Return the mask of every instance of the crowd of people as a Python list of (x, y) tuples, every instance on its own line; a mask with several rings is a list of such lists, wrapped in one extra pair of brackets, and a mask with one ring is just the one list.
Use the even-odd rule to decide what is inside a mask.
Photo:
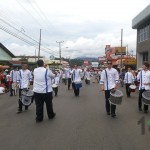
[(110, 93), (116, 91), (119, 83), (123, 88), (125, 84), (127, 98), (130, 98), (132, 90), (131, 85), (134, 85), (134, 88), (139, 88), (138, 107), (139, 111), (144, 111), (144, 113), (148, 113), (148, 105), (144, 104), (142, 109), (142, 93), (145, 91), (150, 90), (150, 79), (149, 62), (143, 62), (142, 69), (137, 72), (128, 67), (126, 72), (123, 71), (119, 74), (118, 70), (112, 67), (112, 61), (110, 60), (107, 61), (107, 68), (100, 69), (93, 73), (90, 70), (90, 68), (82, 68), (76, 65), (72, 69), (69, 65), (59, 70), (52, 70), (45, 68), (43, 60), (37, 60), (37, 66), (32, 73), (28, 68), (27, 63), (22, 63), (22, 68), (19, 70), (17, 70), (17, 67), (13, 67), (13, 70), (9, 71), (8, 70), (0, 71), (0, 85), (5, 87), (5, 92), (10, 92), (10, 96), (16, 96), (18, 92), (19, 99), (18, 97), (18, 108), (17, 113), (21, 113), (23, 111), (23, 107), (25, 106), (25, 111), (29, 110), (28, 109), (28, 105), (24, 105), (22, 101), (21, 102), (22, 95), (22, 91), (26, 90), (26, 91), (30, 89), (33, 83), (33, 91), (34, 93), (31, 101), (35, 100), (36, 110), (36, 122), (42, 122), (44, 117), (43, 111), (44, 107), (44, 103), (46, 104), (47, 114), (49, 119), (53, 119), (56, 115), (53, 109), (53, 102), (52, 104), (53, 96), (54, 92), (54, 96), (58, 96), (59, 89), (60, 83), (67, 85), (68, 91), (72, 88), (74, 92), (74, 96), (77, 97), (80, 95), (80, 89), (82, 85), (83, 80), (85, 80), (86, 85), (90, 85), (92, 76), (100, 85), (100, 90), (105, 92), (105, 106), (107, 115), (111, 115), (112, 118), (116, 117), (116, 105), (110, 102)]

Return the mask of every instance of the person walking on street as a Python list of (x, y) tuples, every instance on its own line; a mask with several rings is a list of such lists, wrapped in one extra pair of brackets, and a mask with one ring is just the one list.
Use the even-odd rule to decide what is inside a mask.
[[(139, 96), (138, 103), (139, 111), (142, 111), (142, 93), (146, 90), (150, 90), (150, 77), (149, 64), (148, 62), (144, 62), (142, 66), (142, 70), (139, 72), (137, 76), (137, 80), (141, 81), (140, 82), (139, 87)], [(147, 113), (148, 111), (148, 105), (145, 105), (144, 103), (144, 107), (143, 110), (144, 108), (144, 113)]]
[(124, 81), (126, 85), (126, 91), (127, 97), (128, 97), (132, 96), (131, 95), (130, 96), (131, 92), (130, 88), (129, 88), (132, 83), (134, 83), (134, 77), (131, 71), (131, 69), (132, 68), (128, 67), (128, 70), (125, 75)]
[[(21, 98), (21, 93), (23, 89), (28, 89), (30, 85), (30, 83), (32, 80), (32, 76), (30, 70), (27, 69), (28, 65), (27, 66), (27, 62), (23, 62), (22, 65), (22, 70), (21, 68), (18, 72), (17, 79), (17, 83), (19, 86), (19, 99), (18, 104), (19, 102), (19, 107), (17, 113), (21, 113), (22, 111), (23, 103), (22, 105)], [(28, 106), (25, 106), (25, 110), (28, 110)]]
[(82, 83), (80, 74), (82, 71), (83, 70), (79, 69), (77, 65), (75, 65), (73, 70), (72, 73), (72, 79), (74, 92), (75, 96), (79, 96), (80, 90), (81, 86), (82, 88)]
[(110, 60), (111, 61), (107, 61), (107, 67), (106, 69), (102, 71), (101, 76), (100, 84), (101, 86), (101, 90), (104, 91), (105, 91), (105, 95), (106, 103), (105, 103), (107, 115), (110, 115), (111, 112), (111, 116), (114, 117), (116, 116), (115, 109), (116, 111), (116, 105), (112, 104), (110, 104), (109, 100), (110, 96), (110, 92), (111, 90), (115, 90), (117, 89), (117, 85), (119, 81), (119, 75), (118, 71), (114, 68), (112, 68), (112, 61)]
[(52, 79), (54, 79), (55, 75), (56, 74), (53, 74), (51, 70), (44, 68), (44, 64), (43, 60), (38, 60), (37, 62), (38, 68), (35, 68), (33, 73), (34, 77), (33, 88), (35, 101), (36, 107), (36, 122), (40, 122), (43, 121), (44, 114), (44, 101), (46, 104), (47, 114), (49, 119), (53, 119), (55, 116), (56, 115), (53, 110), (53, 105), (52, 101), (53, 97), (52, 90)]

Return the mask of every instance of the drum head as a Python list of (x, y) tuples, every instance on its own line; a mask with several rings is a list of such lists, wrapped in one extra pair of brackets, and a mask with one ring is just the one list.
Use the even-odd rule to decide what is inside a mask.
[(135, 90), (136, 89), (136, 85), (130, 85), (129, 88)]
[(52, 88), (56, 88), (57, 86), (58, 85), (54, 84), (53, 83)]

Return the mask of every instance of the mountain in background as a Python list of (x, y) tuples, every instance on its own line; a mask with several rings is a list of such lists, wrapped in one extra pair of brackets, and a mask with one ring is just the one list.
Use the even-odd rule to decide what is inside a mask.
[(73, 59), (84, 60), (82, 61), (86, 60), (91, 62), (96, 61), (98, 61), (98, 58), (94, 57), (78, 57)]

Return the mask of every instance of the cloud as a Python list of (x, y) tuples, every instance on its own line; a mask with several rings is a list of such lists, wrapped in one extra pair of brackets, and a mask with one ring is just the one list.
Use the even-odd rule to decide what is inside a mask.
[[(1, 13), (0, 17), (7, 21), (13, 26), (19, 30), (24, 29), (24, 33), (31, 37), (37, 41), (39, 41), (39, 33), (42, 28), (42, 38), (41, 42), (43, 47), (50, 49), (52, 49), (52, 51), (45, 52), (41, 51), (41, 55), (48, 57), (53, 54), (54, 56), (59, 57), (59, 49), (57, 41), (65, 41), (62, 45), (62, 56), (66, 57), (70, 56), (72, 58), (80, 56), (93, 56), (97, 57), (104, 54), (105, 45), (119, 46), (121, 41), (121, 29), (123, 29), (123, 44), (124, 46), (128, 45), (129, 49), (135, 52), (136, 46), (136, 30), (132, 30), (132, 19), (150, 3), (146, 0), (112, 0), (114, 1), (108, 0), (103, 1), (97, 0), (62, 0), (64, 1), (56, 0), (25, 0), (21, 1), (17, 0), (6, 0), (1, 3), (1, 7), (0, 9)], [(35, 47), (32, 46), (14, 37), (13, 37), (1, 30), (0, 31), (0, 36), (1, 40), (8, 49), (12, 52), (17, 55), (35, 55)], [(14, 33), (18, 33), (17, 31), (4, 23), (5, 22), (0, 21), (0, 24), (9, 29)], [(23, 36), (20, 32), (19, 36)], [(38, 44), (35, 45), (38, 47)]]

